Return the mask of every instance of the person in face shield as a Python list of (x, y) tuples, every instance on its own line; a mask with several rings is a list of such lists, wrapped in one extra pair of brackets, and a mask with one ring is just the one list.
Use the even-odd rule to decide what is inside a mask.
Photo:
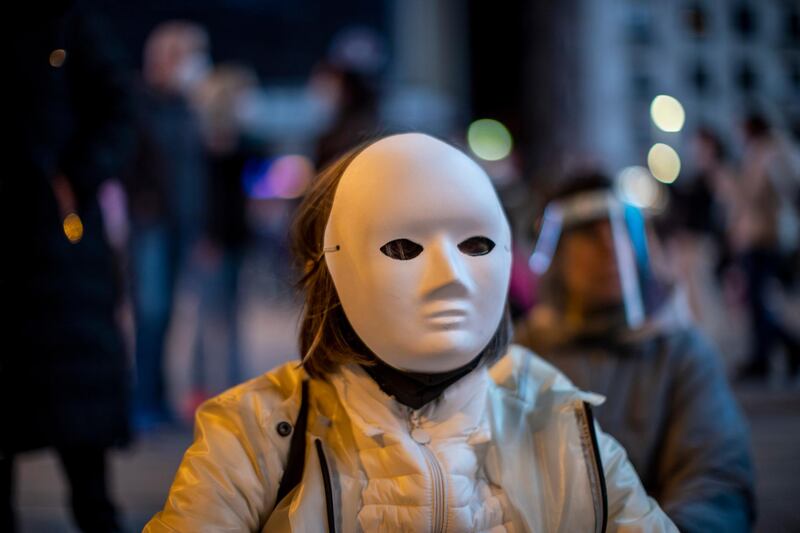
[(648, 233), (641, 213), (617, 199), (603, 174), (586, 174), (571, 180), (553, 194), (544, 211), (538, 240), (529, 264), (540, 276), (542, 299), (516, 327), (516, 340), (562, 370), (578, 387), (607, 396), (604, 404), (596, 409), (599, 423), (624, 446), (646, 489), (683, 532), (750, 531), (754, 516), (753, 469), (747, 428), (729, 388), (720, 360), (713, 347), (687, 320), (677, 297), (657, 282), (648, 260)]
[(618, 443), (595, 427), (589, 407), (598, 397), (579, 390), (550, 365), (518, 347), (508, 348), (507, 295), (511, 262), (510, 229), (488, 178), (479, 166), (456, 148), (426, 135), (413, 133), (386, 137), (353, 150), (321, 173), (302, 202), (293, 229), (294, 253), (303, 270), (305, 307), (300, 326), (301, 365), (293, 361), (208, 401), (197, 412), (195, 440), (183, 458), (163, 510), (145, 527), (145, 531), (581, 531), (677, 531), (671, 522), (645, 491)]

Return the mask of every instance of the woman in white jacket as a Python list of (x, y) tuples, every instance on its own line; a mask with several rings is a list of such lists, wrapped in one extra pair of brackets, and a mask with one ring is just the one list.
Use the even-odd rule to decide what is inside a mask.
[(509, 331), (505, 305), (511, 262), (510, 230), (489, 179), (479, 166), (452, 146), (422, 134), (402, 134), (368, 143), (340, 159), (319, 176), (301, 205), (293, 231), (294, 252), (305, 272), (302, 282), (306, 303), (300, 329), (301, 365), (290, 363), (237, 387), (204, 404), (197, 413), (195, 437), (180, 466), (164, 509), (144, 528), (147, 532), (166, 531), (497, 531), (677, 531), (644, 489), (621, 447), (593, 424), (590, 406), (603, 398), (577, 390), (563, 375), (536, 357), (508, 344)]

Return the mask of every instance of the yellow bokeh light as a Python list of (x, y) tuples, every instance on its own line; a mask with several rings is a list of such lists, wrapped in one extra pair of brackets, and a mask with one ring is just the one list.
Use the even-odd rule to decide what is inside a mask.
[(674, 182), (677, 178), (680, 172), (681, 166), (681, 161), (676, 151), (668, 145), (661, 143), (656, 143), (651, 148), (648, 154), (647, 159), (649, 169), (653, 176), (660, 181), (668, 184)]
[(83, 225), (79, 216), (75, 213), (70, 213), (65, 218), (63, 222), (63, 230), (65, 235), (72, 244), (75, 244), (81, 240), (83, 235)]
[(681, 103), (674, 97), (662, 94), (655, 97), (652, 102), (650, 108), (651, 118), (657, 127), (666, 132), (677, 132), (681, 130), (685, 121), (685, 112)]
[(66, 57), (66, 51), (63, 49), (56, 49), (51, 52), (49, 58), (49, 62), (52, 67), (56, 68), (60, 68), (64, 64)]
[(480, 158), (489, 161), (495, 161), (500, 160), (506, 157), (511, 153), (513, 142), (511, 135), (507, 128), (501, 122), (491, 119), (480, 119), (473, 122), (468, 128), (467, 137), (468, 144), (472, 152)]

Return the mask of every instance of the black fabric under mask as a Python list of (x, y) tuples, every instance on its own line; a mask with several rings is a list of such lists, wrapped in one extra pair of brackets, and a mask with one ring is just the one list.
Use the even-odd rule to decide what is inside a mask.
[(399, 402), (415, 410), (438, 398), (448, 387), (478, 367), (482, 360), (482, 353), (465, 365), (451, 371), (440, 373), (422, 373), (403, 371), (390, 366), (375, 356), (373, 360), (374, 364), (361, 366), (365, 371), (378, 385), (384, 393), (395, 398)]

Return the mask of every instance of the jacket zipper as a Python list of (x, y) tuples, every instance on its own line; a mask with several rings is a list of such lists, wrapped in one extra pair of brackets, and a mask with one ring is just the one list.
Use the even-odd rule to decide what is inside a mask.
[(576, 407), (576, 413), (581, 434), (581, 442), (585, 461), (586, 461), (595, 513), (595, 532), (600, 533), (605, 533), (607, 526), (607, 490), (592, 412), (589, 403), (578, 401)]
[(321, 440), (317, 437), (314, 441), (315, 447), (317, 452), (323, 479), (326, 502), (326, 513), (328, 529), (328, 533), (336, 533), (335, 517), (333, 503), (333, 496), (330, 472), (325, 454), (323, 449)]
[[(411, 427), (412, 439), (417, 442), (424, 456), (432, 478), (432, 533), (445, 533), (447, 526), (447, 509), (446, 480), (441, 465), (433, 452), (427, 445), (430, 439), (429, 435), (420, 428), (419, 414), (415, 411), (411, 411)], [(425, 439), (419, 439), (420, 431), (425, 437)]]

